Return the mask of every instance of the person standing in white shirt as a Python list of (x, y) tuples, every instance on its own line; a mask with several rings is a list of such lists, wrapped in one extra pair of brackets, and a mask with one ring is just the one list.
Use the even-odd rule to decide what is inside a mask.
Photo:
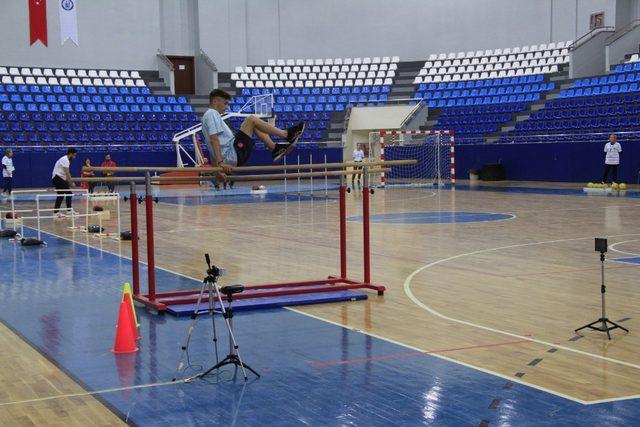
[[(353, 152), (352, 157), (354, 162), (363, 162), (365, 154), (363, 148), (362, 144), (357, 144), (356, 148)], [(356, 174), (352, 175), (352, 188), (356, 189), (354, 183), (355, 185)], [(358, 187), (361, 188), (361, 176), (363, 176), (359, 174), (357, 175)], [(358, 170), (362, 169), (362, 167), (354, 167), (354, 170)]]
[(620, 162), (621, 145), (617, 141), (617, 137), (614, 133), (609, 136), (609, 142), (605, 145), (604, 149), (605, 155), (605, 167), (603, 176), (602, 183), (606, 183), (609, 175), (609, 171), (612, 171), (612, 183), (616, 183), (618, 176), (618, 166)]
[[(54, 214), (60, 217), (66, 216), (58, 211), (64, 198), (66, 203), (67, 211), (73, 216), (72, 205), (72, 193), (70, 189), (75, 187), (69, 169), (71, 161), (77, 157), (77, 150), (74, 148), (68, 148), (67, 154), (58, 159), (54, 166), (52, 174), (52, 182), (59, 196), (55, 199)], [(62, 195), (67, 194), (67, 196)]]
[(3, 180), (4, 182), (2, 196), (7, 197), (11, 195), (12, 189), (12, 183), (13, 173), (15, 170), (13, 163), (13, 152), (11, 148), (7, 148), (5, 155), (2, 159), (1, 163)]

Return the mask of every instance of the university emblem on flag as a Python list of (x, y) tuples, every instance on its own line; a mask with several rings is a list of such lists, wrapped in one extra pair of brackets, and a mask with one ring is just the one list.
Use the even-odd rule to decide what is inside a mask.
[(72, 0), (61, 0), (61, 6), (64, 10), (69, 11), (73, 9), (74, 7), (74, 1)]

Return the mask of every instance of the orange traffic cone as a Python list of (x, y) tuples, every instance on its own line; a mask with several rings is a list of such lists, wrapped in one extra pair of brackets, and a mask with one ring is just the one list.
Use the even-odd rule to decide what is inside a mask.
[(131, 294), (125, 292), (124, 296), (124, 300), (129, 306), (128, 311), (131, 317), (130, 322), (132, 328), (132, 332), (135, 340), (137, 340), (141, 339), (138, 330), (135, 313), (133, 309), (133, 303), (131, 298)]
[(135, 338), (133, 333), (132, 320), (133, 317), (131, 311), (130, 303), (121, 300), (119, 312), (118, 321), (116, 329), (116, 334), (113, 351), (115, 353), (130, 353), (138, 351), (135, 342)]

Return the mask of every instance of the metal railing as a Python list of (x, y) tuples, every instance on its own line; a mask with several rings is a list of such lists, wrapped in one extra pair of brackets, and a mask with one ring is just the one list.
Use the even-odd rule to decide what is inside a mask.
[(168, 83), (171, 93), (175, 95), (175, 78), (174, 65), (164, 53), (158, 48), (157, 55), (158, 60), (159, 58), (159, 65), (158, 70), (161, 77)]
[(610, 36), (604, 41), (606, 46), (610, 45), (614, 42), (628, 33), (640, 25), (640, 19), (636, 19), (618, 30), (617, 30)]
[(199, 52), (200, 58), (210, 67), (212, 71), (216, 72), (218, 71), (218, 67), (217, 66), (214, 62), (207, 54), (203, 49), (200, 49)]
[(615, 32), (615, 27), (611, 26), (607, 26), (603, 27), (599, 27), (592, 30), (586, 33), (577, 39), (570, 45), (568, 47), (568, 51), (572, 51), (576, 49), (583, 44), (595, 36), (603, 32)]

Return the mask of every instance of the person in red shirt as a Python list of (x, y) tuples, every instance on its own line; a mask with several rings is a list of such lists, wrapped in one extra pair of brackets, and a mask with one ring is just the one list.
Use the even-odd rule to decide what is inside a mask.
[[(112, 160), (110, 154), (106, 154), (104, 160), (101, 165), (101, 167), (116, 167), (116, 163)], [(115, 182), (106, 182), (106, 185), (109, 193), (114, 193), (115, 191)], [(105, 172), (104, 171), (103, 176), (107, 177), (111, 177), (115, 175), (115, 172)]]
[[(88, 193), (93, 193), (94, 191), (95, 186), (95, 182), (82, 182), (81, 184), (81, 188), (89, 190), (88, 191)], [(94, 177), (95, 173), (91, 171), (83, 171), (81, 175), (83, 177)], [(90, 167), (91, 167), (91, 162), (89, 158), (85, 158), (85, 166)]]

